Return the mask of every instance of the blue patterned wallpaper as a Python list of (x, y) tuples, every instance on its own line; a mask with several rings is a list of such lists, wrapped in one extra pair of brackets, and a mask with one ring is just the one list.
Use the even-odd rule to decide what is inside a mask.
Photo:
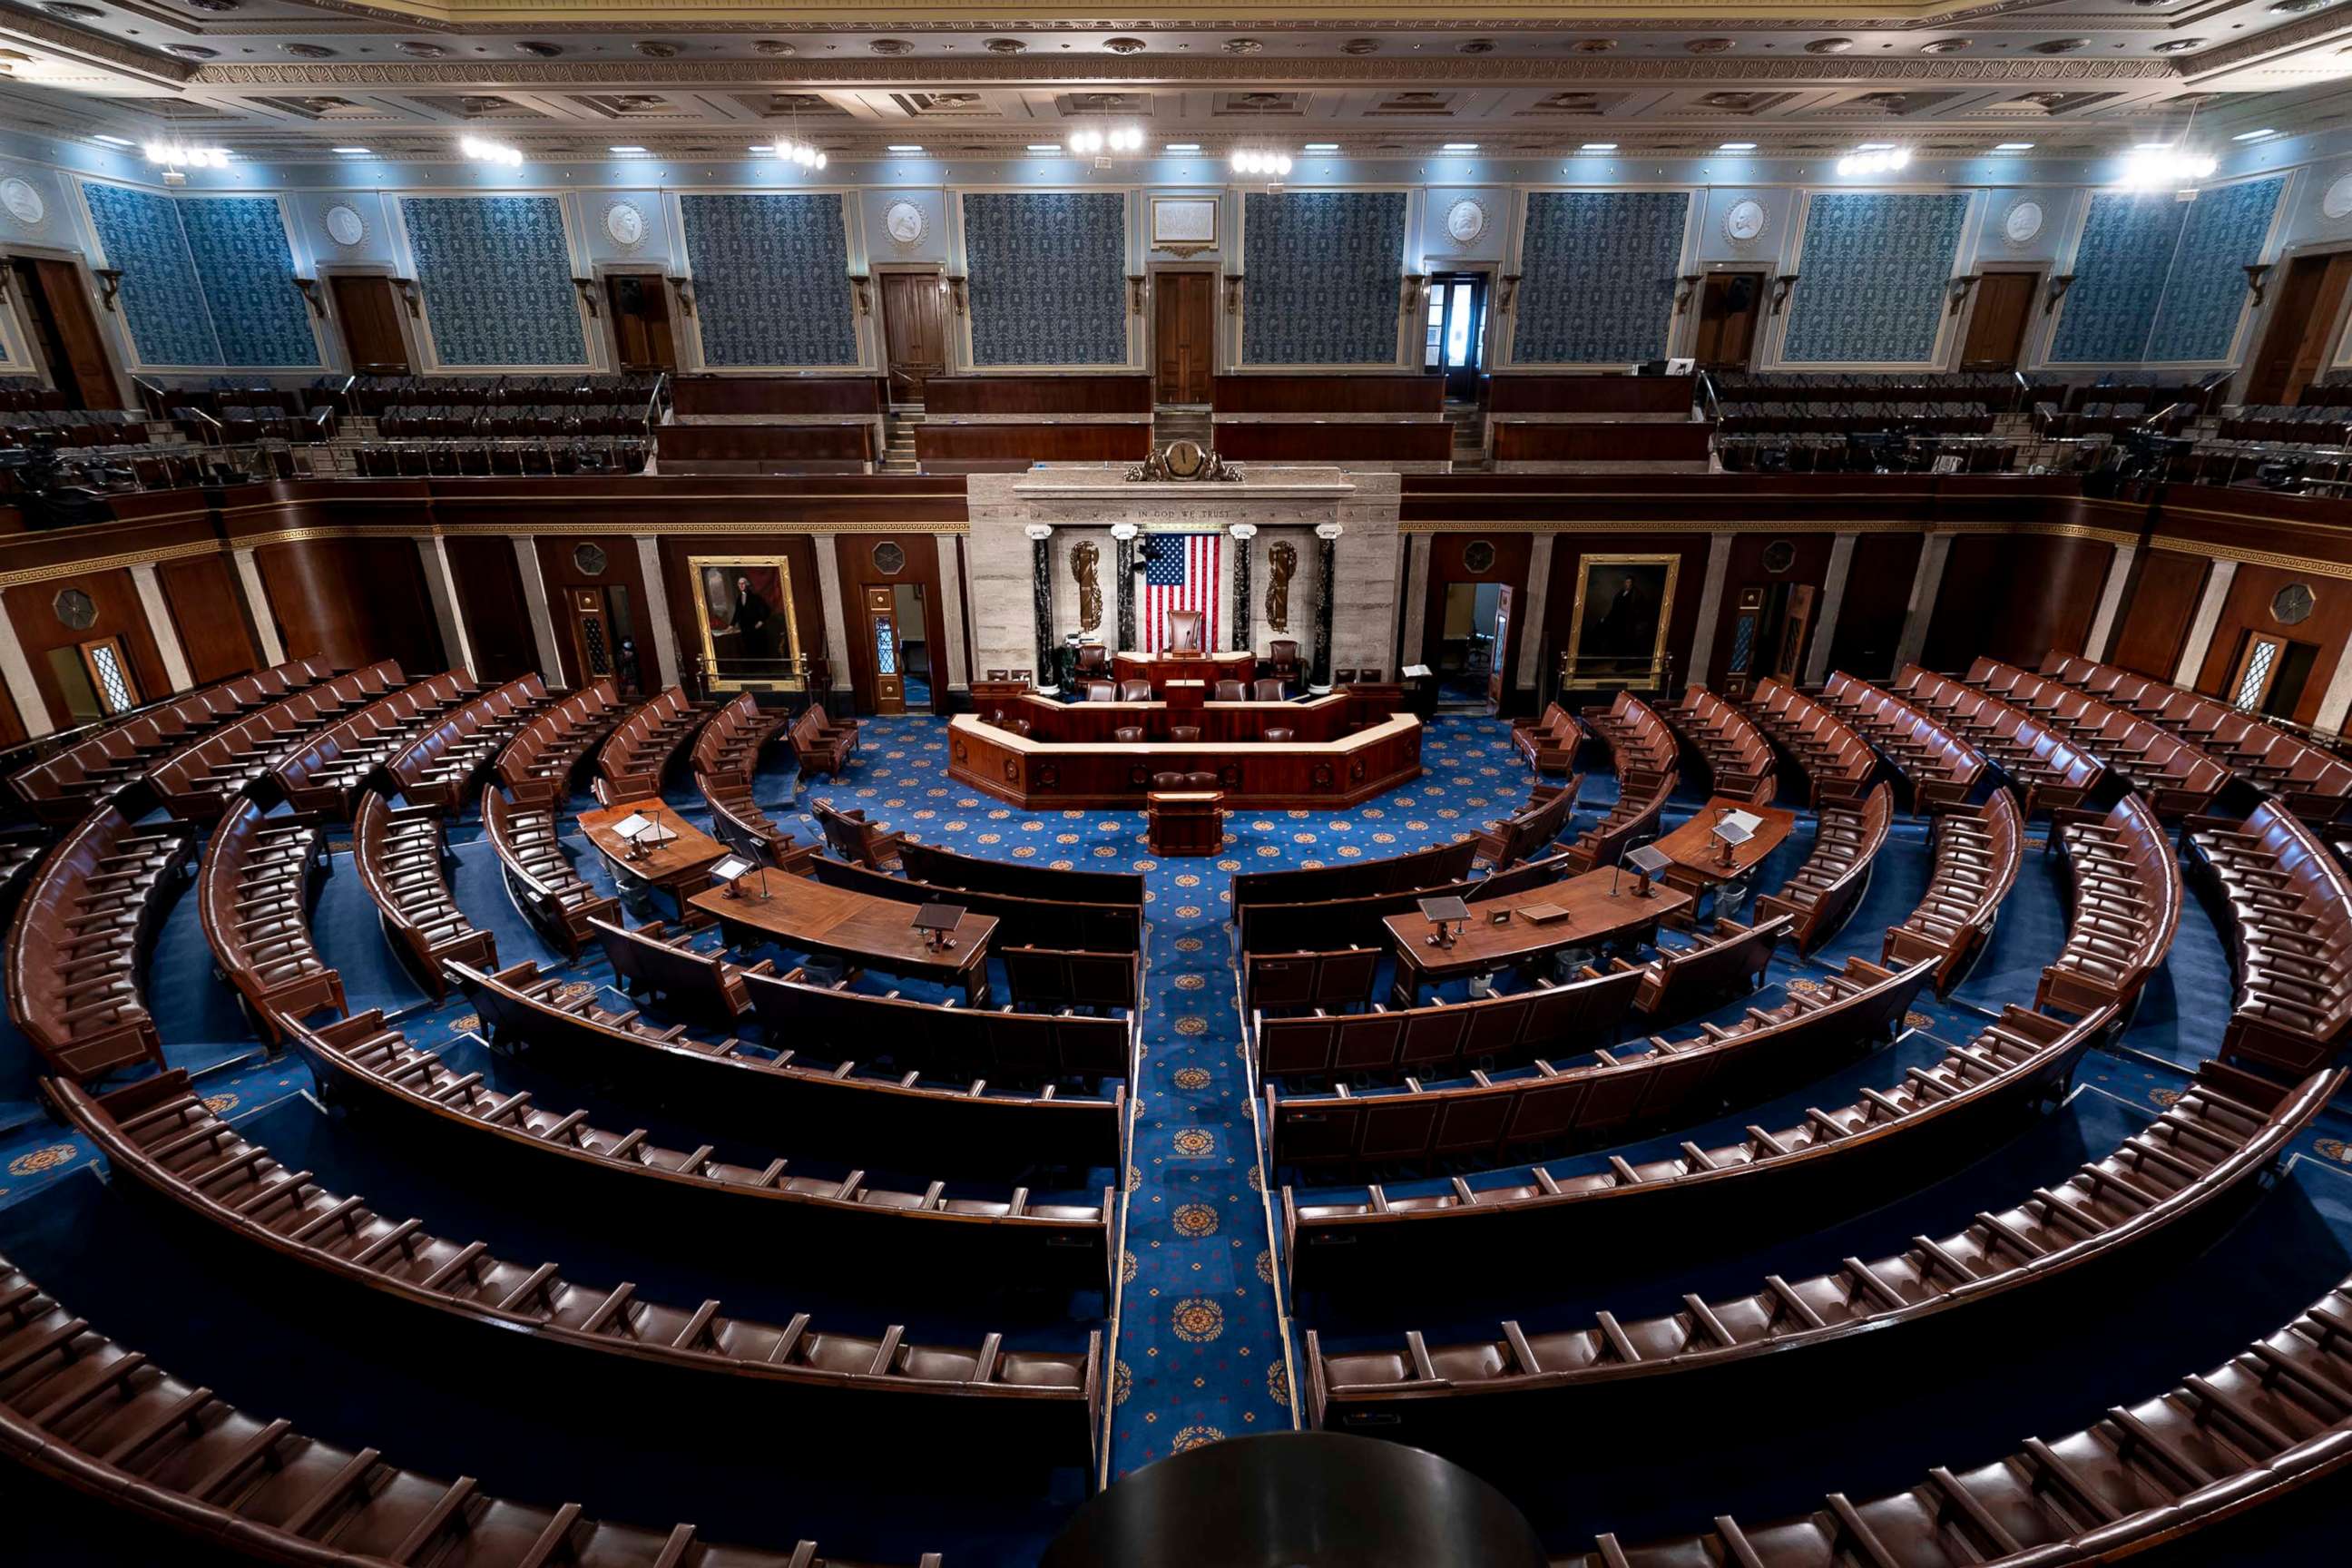
[(2259, 259), (2285, 182), (2281, 176), (2205, 189), (2189, 207), (2176, 255), (2143, 356), (2148, 363), (2206, 362), (2227, 359), (2233, 346), (2242, 312), (2250, 299), (2243, 267)]
[(196, 276), (173, 199), (168, 196), (100, 183), (84, 182), (81, 188), (109, 266), (124, 273), (117, 299), (142, 367), (215, 366), (222, 363), (218, 342), (199, 295)]
[(1516, 364), (1606, 364), (1641, 362), (1664, 356), (1691, 196), (1685, 192), (1538, 192), (1528, 197), (1512, 353)]
[(1969, 198), (1959, 194), (1820, 193), (1809, 200), (1797, 287), (1780, 357), (1783, 363), (1926, 363), (1934, 353)]
[(974, 363), (978, 365), (1116, 365), (1127, 363), (1126, 199), (1115, 192), (966, 193), (961, 199)]
[(586, 363), (585, 345), (560, 204), (553, 196), (504, 195), (478, 197), (403, 197), (400, 204), (437, 360), (444, 366), (581, 367)]
[(1305, 192), (1245, 195), (1244, 235), (1244, 284), (1243, 363), (1254, 364), (1394, 364), (1398, 354), (1407, 195), (1401, 192)]
[(685, 195), (681, 199), (686, 250), (691, 268), (705, 362), (714, 367), (840, 366), (856, 364), (858, 355), (848, 272), (842, 199), (838, 194)]
[(2048, 358), (2054, 363), (2127, 363), (2140, 360), (2160, 301), (2189, 205), (2178, 203), (2169, 192), (2094, 195), (2073, 268), (2076, 279), (2064, 297)]
[(180, 219), (219, 344), (220, 363), (228, 366), (309, 367), (320, 363), (308, 306), (289, 280), (296, 275), (279, 205), (275, 197), (206, 197), (182, 199), (178, 204)]

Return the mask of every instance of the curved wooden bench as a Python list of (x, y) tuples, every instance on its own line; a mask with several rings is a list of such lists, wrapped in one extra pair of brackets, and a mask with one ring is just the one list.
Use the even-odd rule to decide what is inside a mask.
[(1807, 780), (1810, 804), (1816, 807), (1859, 800), (1868, 789), (1878, 765), (1875, 754), (1845, 721), (1829, 709), (1785, 683), (1769, 678), (1759, 682), (1748, 699), (1744, 710), (1755, 722), (1798, 766)]
[(1979, 658), (1962, 679), (2062, 729), (2074, 744), (2098, 756), (2109, 769), (2126, 778), (2160, 816), (2171, 817), (2205, 811), (2231, 776), (2220, 761), (2147, 719), (2098, 700), (2063, 683), (1988, 658)]
[(1644, 980), (1635, 1005), (1651, 1016), (1685, 1015), (1737, 989), (1754, 990), (1760, 985), (1779, 941), (1790, 932), (1792, 915), (1759, 915), (1751, 926), (1725, 916), (1717, 917), (1712, 934), (1694, 934), (1691, 947), (1661, 951), (1642, 968)]
[(530, 721), (500, 750), (495, 765), (497, 780), (520, 802), (543, 805), (562, 800), (568, 794), (572, 775), (627, 711), (611, 678), (604, 678), (568, 695)]
[[(1390, 937), (1382, 922), (1388, 915), (1412, 910), (1421, 899), (1458, 896), (1474, 904), (1555, 880), (1574, 869), (1569, 851), (1564, 849), (1540, 859), (1522, 861), (1510, 868), (1475, 879), (1465, 878), (1441, 884), (1403, 888), (1360, 896), (1295, 902), (1254, 903), (1235, 910), (1239, 945), (1244, 954), (1295, 951), (1342, 943), (1386, 948)], [(1459, 847), (1475, 849), (1475, 843), (1465, 837)]]
[(470, 678), (453, 670), (405, 686), (342, 718), (274, 760), (269, 772), (280, 793), (299, 812), (325, 814), (337, 820), (348, 820), (357, 795), (393, 756), (473, 692)]
[(224, 814), (204, 852), (198, 884), (198, 916), (219, 973), (234, 985), (257, 1031), (274, 1043), (283, 1038), (284, 1024), (330, 1006), (339, 1015), (346, 1010), (340, 974), (319, 955), (310, 929), (308, 910), (311, 887), (331, 873), (323, 833), (316, 818), (301, 815), (269, 816), (251, 797), (239, 797)]
[(2347, 961), (2352, 959), (2352, 879), (2317, 836), (2283, 803), (2265, 801), (2242, 822), (2190, 816), (2184, 825), (2184, 839), (2204, 880), (2223, 900), (2238, 989), (2223, 1044), (2224, 1054), (2290, 1071), (2307, 1072), (2327, 1064), (2352, 1032), (2352, 979), (2347, 979)]
[(1477, 854), (1475, 838), (1466, 837), (1377, 859), (1275, 871), (1236, 872), (1231, 878), (1232, 906), (1238, 922), (1244, 909), (1265, 904), (1292, 904), (1360, 899), (1458, 883), (1468, 878)]
[(1549, 703), (1538, 717), (1512, 720), (1511, 735), (1515, 745), (1539, 774), (1571, 773), (1585, 731), (1575, 717), (1556, 701)]
[(669, 688), (636, 708), (612, 731), (598, 750), (593, 790), (599, 802), (608, 805), (658, 796), (667, 766), (687, 748), (713, 710), (689, 700), (681, 687)]
[(1253, 1093), (1272, 1082), (1328, 1079), (1336, 1076), (1389, 1078), (1409, 1073), (1450, 1076), (1474, 1063), (1517, 1066), (1572, 1043), (1613, 1038), (1648, 972), (1614, 960), (1607, 973), (1586, 966), (1576, 979), (1558, 984), (1544, 981), (1528, 991), (1392, 1010), (1376, 1005), (1364, 1013), (1270, 1017), (1253, 1010), (1249, 1037)]
[(1286, 1254), (1297, 1289), (1365, 1287), (1405, 1278), (1447, 1279), (1457, 1268), (1575, 1258), (1601, 1245), (1661, 1256), (1681, 1237), (1759, 1221), (1801, 1232), (1883, 1204), (1990, 1148), (1997, 1135), (2037, 1102), (2059, 1097), (2081, 1052), (2114, 1023), (2112, 1011), (2074, 1021), (2011, 1007), (1967, 1044), (1948, 1047), (1942, 1059), (1832, 1110), (1809, 1107), (1801, 1121), (1771, 1130), (1751, 1124), (1738, 1142), (1705, 1148), (1685, 1140), (1678, 1152), (1635, 1163), (1613, 1156), (1594, 1168), (1559, 1177), (1538, 1166), (1532, 1179), (1475, 1188), (1458, 1179), (1450, 1193), (1392, 1199), (1376, 1184), (1363, 1201), (1303, 1200), (1288, 1186), (1282, 1193)]
[(2179, 924), (2183, 889), (2179, 863), (2149, 804), (2137, 796), (2126, 796), (2102, 818), (2091, 813), (2053, 814), (2052, 845), (2065, 854), (2073, 878), (2073, 904), (2067, 938), (2060, 956), (2044, 969), (2035, 1000), (2078, 1015), (2101, 1006), (2127, 1005), (2167, 955)]
[(1141, 905), (1146, 896), (1143, 873), (1064, 869), (1031, 863), (989, 859), (910, 840), (901, 840), (896, 847), (907, 877), (939, 887), (1004, 894), (1016, 897), (1097, 903)]
[(173, 753), (152, 770), (147, 779), (163, 805), (176, 818), (209, 823), (218, 817), (230, 799), (268, 773), (276, 760), (316, 731), (386, 694), (404, 680), (396, 662), (386, 660), (313, 685), (262, 707)]
[(1887, 929), (1881, 946), (1883, 962), (1934, 962), (1938, 993), (1948, 993), (1992, 931), (2000, 905), (2014, 885), (2022, 859), (2024, 832), (2021, 808), (2008, 792), (1996, 792), (1979, 805), (1940, 812), (1935, 819), (1932, 875), (1920, 902), (1901, 922)]
[(54, 1073), (81, 1080), (143, 1062), (163, 1066), (160, 1036), (145, 1003), (140, 968), (168, 904), (194, 858), (195, 837), (184, 823), (139, 826), (112, 804), (92, 812), (33, 872), (8, 930), (6, 1004), (10, 1016)]
[(529, 1091), (500, 1093), (484, 1086), (479, 1073), (461, 1073), (386, 1026), (378, 1011), (319, 1028), (292, 1031), (293, 1043), (339, 1103), (358, 1103), (421, 1139), (440, 1136), (461, 1169), (476, 1159), (517, 1154), (505, 1168), (556, 1202), (608, 1201), (626, 1213), (655, 1215), (700, 1238), (859, 1256), (887, 1252), (888, 1263), (913, 1270), (1003, 1270), (1023, 1280), (1109, 1291), (1116, 1190), (1106, 1186), (1093, 1205), (1033, 1203), (1025, 1187), (1006, 1196), (948, 1195), (944, 1180), (912, 1192), (870, 1184), (861, 1168), (845, 1177), (793, 1175), (784, 1158), (751, 1165), (719, 1159), (709, 1142), (687, 1152), (650, 1142), (643, 1127), (619, 1133), (590, 1125), (583, 1111), (561, 1112), (541, 1107)]
[(1537, 1058), (1532, 1075), (1496, 1081), (1474, 1072), (1471, 1085), (1424, 1089), (1412, 1078), (1402, 1092), (1353, 1095), (1342, 1085), (1330, 1096), (1286, 1096), (1265, 1090), (1267, 1161), (1276, 1169), (1349, 1168), (1381, 1163), (1500, 1156), (1506, 1151), (1617, 1137), (1633, 1126), (1659, 1124), (1696, 1107), (1741, 1099), (1769, 1086), (1792, 1081), (1873, 1039), (1896, 1033), (1911, 998), (1930, 976), (1925, 964), (1895, 971), (1853, 958), (1843, 972), (1768, 1012), (1754, 1009), (1731, 1027), (1703, 1023), (1696, 1037), (1678, 1042), (1651, 1037), (1643, 1049), (1594, 1049), (1590, 1062), (1561, 1068)]
[(1705, 1374), (1740, 1368), (1750, 1397), (1767, 1393), (1761, 1378), (1820, 1375), (1784, 1358), (1836, 1345), (1880, 1352), (1889, 1331), (1916, 1340), (1928, 1323), (1954, 1334), (1989, 1302), (2021, 1310), (2016, 1291), (2089, 1290), (2135, 1254), (2164, 1242), (2193, 1255), (2325, 1105), (2347, 1074), (2318, 1072), (2290, 1089), (2209, 1062), (2178, 1100), (2116, 1151), (1999, 1214), (1981, 1212), (1965, 1228), (1870, 1262), (1849, 1257), (1832, 1272), (1791, 1281), (1775, 1274), (1756, 1292), (1711, 1300), (1685, 1294), (1682, 1311), (1642, 1320), (1599, 1313), (1593, 1327), (1524, 1334), (1510, 1321), (1494, 1340), (1431, 1348), (1412, 1333), (1403, 1348), (1323, 1354), (1315, 1331), (1307, 1333), (1307, 1415), (1315, 1426), (1364, 1430), (1455, 1456), (1518, 1444), (1572, 1404), (1589, 1420), (1602, 1389), (1643, 1402), (1646, 1419), (1673, 1419), (1658, 1402), (1713, 1398)]
[(690, 932), (673, 939), (664, 922), (657, 921), (633, 928), (601, 917), (588, 922), (616, 979), (628, 993), (663, 998), (677, 1009), (724, 1026), (747, 1014), (751, 1005), (741, 978), (744, 973), (772, 973), (774, 961), (766, 958), (748, 966), (728, 962), (716, 952), (694, 947)]
[(1907, 665), (1890, 689), (1924, 712), (1930, 713), (1966, 736), (1969, 742), (1990, 758), (2022, 792), (2022, 809), (2028, 816), (2039, 809), (2074, 809), (2099, 789), (2107, 773), (2105, 762), (2074, 745), (2058, 727), (2019, 707), (1950, 678)]
[(1647, 775), (1643, 788), (1626, 788), (1601, 821), (1578, 837), (1564, 853), (1570, 871), (1574, 875), (1617, 863), (1624, 852), (1644, 838), (1655, 837), (1664, 805), (1679, 784), (1678, 773), (1671, 768), (1663, 773)]
[(750, 692), (741, 692), (718, 710), (696, 736), (690, 757), (697, 786), (713, 815), (715, 837), (752, 861), (781, 868), (808, 855), (789, 858), (795, 837), (774, 823), (754, 798), (754, 780), (761, 752), (782, 733), (784, 715), (760, 709)]
[(448, 860), (442, 816), (436, 808), (426, 806), (394, 807), (380, 792), (365, 792), (353, 823), (353, 857), (360, 880), (377, 907), (383, 931), (407, 968), (441, 1002), (449, 991), (444, 961), (456, 960), (492, 969), (498, 963), (494, 935), (473, 926), (458, 903), (446, 876)]
[(534, 672), (472, 698), (422, 731), (386, 761), (385, 766), (404, 799), (412, 805), (430, 805), (451, 811), (460, 809), (476, 779), (489, 769), (503, 746), (552, 700), (539, 676)]
[(1640, 793), (1660, 777), (1673, 775), (1678, 769), (1678, 747), (1673, 731), (1654, 708), (1629, 691), (1621, 690), (1608, 706), (1583, 709), (1582, 722), (1610, 749), (1613, 771), (1626, 793)]
[[(858, 1568), (840, 1557), (815, 1558), (814, 1542), (786, 1551), (707, 1542), (687, 1523), (664, 1531), (592, 1518), (575, 1501), (552, 1506), (484, 1494), (469, 1476), (449, 1482), (386, 1462), (374, 1447), (345, 1448), (254, 1415), (104, 1337), (4, 1258), (0, 1261), (0, 1363), (15, 1369), (0, 1398), (0, 1457), (105, 1505), (184, 1532), (194, 1542), (299, 1568), (356, 1568), (356, 1564), (462, 1560), (477, 1568), (655, 1568), (705, 1558), (739, 1568)], [(925, 1553), (916, 1568), (942, 1568), (940, 1553)]]
[[(824, 1158), (886, 1158), (897, 1164), (944, 1162), (966, 1171), (1016, 1173), (1036, 1166), (1097, 1167), (1118, 1165), (1129, 1077), (1122, 1073), (1108, 1097), (999, 1089), (983, 1077), (937, 1082), (903, 1066), (873, 1069), (862, 1056), (825, 1052), (825, 1038), (840, 1039), (846, 1052), (905, 1047), (915, 1037), (828, 1030), (824, 1003), (809, 999), (793, 1047), (769, 1055), (734, 1037), (708, 1041), (599, 1006), (593, 995), (567, 995), (568, 984), (526, 963), (492, 975), (453, 964), (453, 971), (491, 1037), (509, 1047), (546, 1047), (552, 1063), (620, 1085), (647, 1103), (671, 1107), (709, 1127), (756, 1141), (788, 1135), (795, 1148)], [(890, 1010), (842, 1008), (852, 1025), (914, 1027), (933, 1021), (905, 1010), (923, 1005), (896, 1002)]]
[(1756, 805), (1771, 805), (1778, 793), (1777, 761), (1764, 734), (1740, 709), (1700, 686), (1687, 688), (1676, 706), (1660, 710), (1662, 718), (1705, 760), (1711, 780), (1709, 793)]
[(1840, 671), (1831, 674), (1821, 699), (1895, 763), (1911, 786), (1914, 811), (1959, 805), (1969, 798), (1985, 770), (1986, 758), (1932, 715), (1914, 708), (1901, 698)]
[(1565, 784), (1550, 789), (1539, 785), (1528, 804), (1510, 816), (1487, 824), (1475, 842), (1476, 857), (1493, 870), (1505, 870), (1551, 845), (1570, 825), (1582, 782), (1581, 775), (1573, 775)]
[(509, 801), (495, 787), (483, 794), (482, 813), (485, 830), (501, 864), (507, 884), (534, 924), (574, 959), (593, 936), (591, 921), (617, 918), (620, 907), (616, 897), (600, 894), (578, 874), (562, 843), (554, 810), (551, 806)]
[(573, 1353), (578, 1369), (623, 1389), (664, 1386), (698, 1403), (733, 1396), (781, 1415), (790, 1396), (824, 1397), (808, 1416), (932, 1422), (998, 1443), (1033, 1443), (1044, 1462), (1085, 1466), (1094, 1456), (1101, 1336), (1090, 1332), (1083, 1344), (1047, 1350), (1005, 1350), (992, 1333), (979, 1347), (908, 1344), (897, 1326), (877, 1338), (817, 1331), (803, 1313), (783, 1326), (724, 1315), (717, 1300), (692, 1309), (640, 1297), (633, 1285), (591, 1286), (566, 1279), (553, 1262), (532, 1266), (495, 1257), (480, 1241), (460, 1244), (325, 1190), (305, 1172), (289, 1170), (211, 1110), (177, 1069), (96, 1098), (60, 1079), (43, 1084), (58, 1110), (101, 1148), (116, 1178), (131, 1182), (187, 1219), (229, 1236), (343, 1301), (371, 1310), (394, 1343), (425, 1326), (484, 1345), (512, 1344), (520, 1334), (551, 1356)]
[(1839, 930), (1859, 902), (1892, 825), (1892, 789), (1882, 780), (1858, 805), (1827, 805), (1817, 813), (1815, 836), (1806, 860), (1777, 893), (1759, 897), (1753, 909), (1757, 921), (1785, 913), (1794, 919), (1790, 934), (1800, 954), (1810, 952)]

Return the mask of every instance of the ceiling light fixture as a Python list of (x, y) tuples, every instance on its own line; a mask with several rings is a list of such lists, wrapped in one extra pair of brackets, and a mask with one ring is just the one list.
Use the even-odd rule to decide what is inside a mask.
[(1992, 150), (1997, 153), (2014, 153), (2032, 150), (2037, 144), (2030, 142), (2011, 142), (1996, 144)]
[(468, 159), (516, 167), (523, 163), (524, 156), (519, 149), (504, 144), (467, 136), (460, 139), (460, 152)]
[(608, 151), (615, 154), (627, 155), (645, 154), (648, 151), (645, 146), (632, 144), (608, 145)]
[(2125, 189), (2144, 190), (2165, 186), (2183, 187), (2212, 175), (2218, 162), (2210, 155), (2188, 153), (2168, 144), (2142, 144), (2126, 158), (2116, 184)]
[(1835, 167), (1837, 174), (1849, 177), (1900, 171), (1911, 162), (1910, 150), (1882, 143), (1870, 143), (1855, 153), (1838, 159)]
[(1142, 142), (1142, 132), (1134, 126), (1119, 126), (1105, 131), (1089, 128), (1074, 132), (1068, 139), (1068, 146), (1074, 154), (1091, 155), (1106, 152), (1127, 152), (1139, 150)]
[(924, 150), (921, 144), (888, 144), (886, 149), (888, 153), (904, 154), (919, 153)]
[(337, 154), (354, 155), (365, 155), (371, 153), (371, 149), (362, 146), (335, 146), (330, 150)]
[(2273, 128), (2262, 128), (2236, 134), (2231, 139), (2236, 142), (2244, 142), (2269, 139), (2278, 134)]
[(1164, 144), (1163, 151), (1171, 153), (1198, 153), (1201, 150), (1201, 144), (1196, 142), (1169, 142)]
[(1303, 145), (1302, 151), (1308, 153), (1336, 153), (1339, 149), (1339, 144), (1335, 142), (1309, 142)]
[(1480, 145), (1476, 142), (1448, 142), (1442, 145), (1442, 151), (1452, 153), (1466, 153), (1477, 151)]
[(103, 133), (93, 133), (93, 139), (100, 142), (120, 147), (131, 147), (138, 144), (130, 139)]
[(828, 158), (823, 151), (809, 144), (780, 137), (771, 149), (753, 148), (753, 152), (768, 152), (779, 160), (792, 163), (805, 169), (821, 170), (826, 167)]
[(1612, 152), (1618, 150), (1619, 143), (1612, 142), (1596, 142), (1582, 143), (1579, 151), (1588, 153)]
[(1727, 142), (1719, 145), (1718, 151), (1732, 153), (1754, 152), (1758, 144), (1752, 142)]
[(1288, 154), (1276, 151), (1245, 150), (1235, 150), (1230, 161), (1232, 170), (1237, 174), (1284, 176), (1291, 172), (1294, 163)]
[(230, 159), (229, 152), (223, 148), (194, 146), (176, 142), (149, 142), (143, 148), (145, 159), (152, 163), (196, 168), (223, 168)]

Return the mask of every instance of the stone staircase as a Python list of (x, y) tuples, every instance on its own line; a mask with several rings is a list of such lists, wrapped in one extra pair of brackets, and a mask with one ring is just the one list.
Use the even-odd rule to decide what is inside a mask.
[(887, 422), (887, 443), (877, 469), (877, 473), (913, 476), (919, 471), (915, 445), (915, 427), (923, 422), (924, 411), (921, 405), (898, 405), (891, 407)]
[(1475, 403), (1449, 401), (1444, 405), (1445, 416), (1453, 429), (1452, 468), (1455, 471), (1479, 471), (1488, 469), (1490, 464), (1484, 449), (1485, 429), (1484, 416)]

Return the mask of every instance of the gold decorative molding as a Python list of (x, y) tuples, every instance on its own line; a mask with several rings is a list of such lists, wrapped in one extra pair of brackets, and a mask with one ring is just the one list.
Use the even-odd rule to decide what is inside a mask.
[(125, 568), (142, 563), (158, 563), (226, 552), (229, 546), (216, 539), (86, 558), (0, 573), (0, 590)]
[(2338, 562), (2287, 552), (2252, 550), (2167, 535), (2155, 535), (2147, 541), (2151, 549), (2259, 566), (2336, 580), (2352, 581), (2352, 562)]

